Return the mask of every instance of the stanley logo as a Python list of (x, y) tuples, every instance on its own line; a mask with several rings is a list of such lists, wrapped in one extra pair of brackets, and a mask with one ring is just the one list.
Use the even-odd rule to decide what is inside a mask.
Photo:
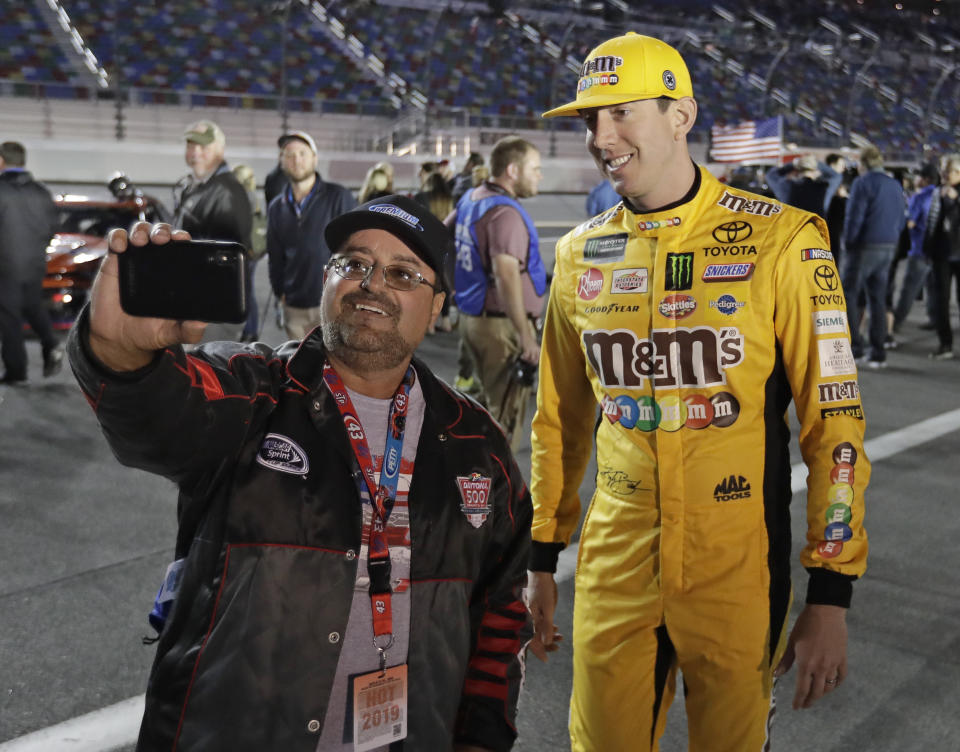
[(742, 476), (732, 475), (723, 479), (716, 486), (714, 492), (715, 501), (720, 502), (724, 502), (749, 498), (751, 495), (751, 487), (749, 481)]
[(694, 252), (686, 253), (667, 253), (666, 260), (664, 291), (672, 291), (688, 290), (692, 287), (693, 277), (693, 264)]

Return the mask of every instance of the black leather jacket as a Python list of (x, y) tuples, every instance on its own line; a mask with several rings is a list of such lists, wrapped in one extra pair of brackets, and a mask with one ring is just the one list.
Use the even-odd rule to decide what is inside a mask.
[(249, 249), (251, 244), (252, 210), (246, 191), (224, 161), (217, 169), (212, 176), (202, 183), (197, 183), (188, 176), (181, 180), (175, 188), (174, 227), (188, 231), (194, 239), (231, 241), (240, 243)]
[[(71, 333), (68, 349), (74, 370), (120, 462), (170, 477), (181, 486), (177, 556), (187, 556), (179, 595), (159, 642), (148, 690), (138, 750), (168, 750), (315, 752), (317, 735), (308, 730), (322, 725), (352, 599), (361, 533), (361, 510), (354, 473), (359, 473), (340, 414), (321, 378), (325, 354), (319, 335), (277, 349), (223, 342), (204, 345), (187, 355), (178, 347), (161, 352), (152, 365), (129, 376), (109, 375), (88, 353), (86, 310)], [(529, 547), (531, 499), (502, 434), (485, 411), (435, 378), (421, 362), (413, 361), (427, 403), (409, 496), (411, 551), (411, 614), (408, 664), (410, 689), (408, 737), (390, 750), (447, 750), (456, 742), (508, 751), (515, 737), (514, 721), (522, 669), (520, 653), (531, 633), (521, 596)], [(282, 473), (256, 462), (266, 433), (281, 434), (297, 443), (310, 463), (307, 474)], [(475, 474), (492, 479), (490, 517), (477, 529), (466, 519), (458, 480)]]
[(22, 280), (41, 280), (46, 272), (46, 249), (57, 228), (58, 214), (50, 193), (42, 184), (34, 180), (28, 171), (16, 168), (4, 170), (0, 175), (0, 274), (11, 279)]

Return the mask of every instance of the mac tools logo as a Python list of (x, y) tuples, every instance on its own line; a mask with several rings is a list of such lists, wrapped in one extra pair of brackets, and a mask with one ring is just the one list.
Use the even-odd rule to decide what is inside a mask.
[(745, 477), (731, 474), (729, 477), (724, 478), (716, 485), (714, 493), (715, 502), (724, 502), (748, 498), (751, 496), (751, 486), (749, 482)]

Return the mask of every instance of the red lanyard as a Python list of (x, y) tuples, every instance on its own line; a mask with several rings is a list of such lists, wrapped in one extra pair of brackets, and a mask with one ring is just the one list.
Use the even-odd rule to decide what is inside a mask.
[(379, 483), (377, 485), (373, 460), (362, 425), (343, 381), (330, 364), (326, 362), (322, 376), (341, 414), (352, 447), (366, 484), (372, 508), (367, 564), (374, 636), (373, 643), (379, 652), (381, 670), (385, 669), (385, 652), (393, 645), (391, 597), (391, 565), (386, 527), (396, 499), (409, 394), (415, 377), (414, 369), (410, 365), (394, 395), (389, 414), (386, 439)]

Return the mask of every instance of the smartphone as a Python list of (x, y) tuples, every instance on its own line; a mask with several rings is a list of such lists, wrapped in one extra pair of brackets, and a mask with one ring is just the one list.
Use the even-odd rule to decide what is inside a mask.
[(130, 245), (125, 252), (118, 254), (120, 297), (122, 309), (130, 315), (224, 323), (243, 323), (247, 314), (244, 246), (238, 243), (221, 241), (191, 240), (141, 246)]

